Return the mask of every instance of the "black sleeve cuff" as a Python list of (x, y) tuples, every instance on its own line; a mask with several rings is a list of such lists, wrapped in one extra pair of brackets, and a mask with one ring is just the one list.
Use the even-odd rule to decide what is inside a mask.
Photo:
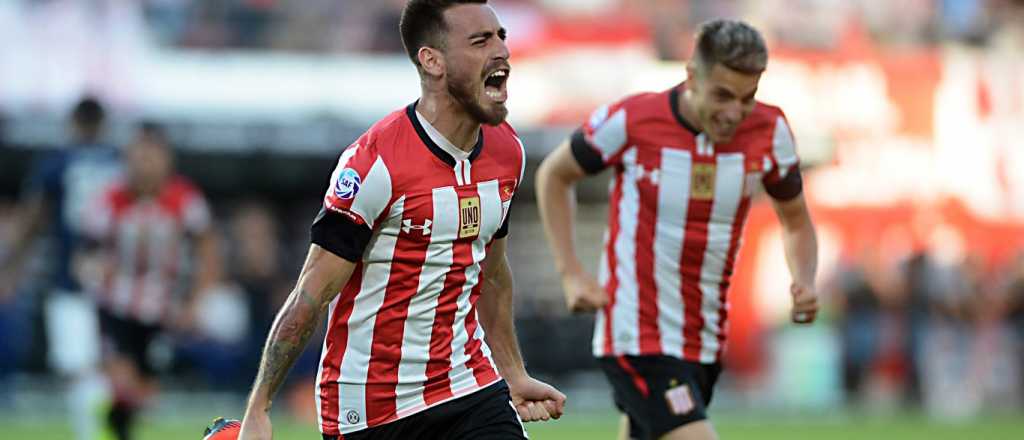
[(372, 231), (366, 224), (358, 224), (341, 214), (321, 208), (311, 227), (311, 242), (342, 258), (354, 263), (361, 261), (364, 252), (372, 236)]
[(769, 184), (765, 184), (765, 191), (773, 198), (782, 201), (787, 201), (796, 197), (802, 193), (802, 176), (798, 168), (794, 168), (786, 177), (776, 182)]
[(582, 129), (578, 129), (572, 134), (570, 143), (573, 155), (583, 170), (588, 174), (595, 174), (601, 171), (605, 168), (605, 163), (600, 153), (595, 150), (586, 139)]
[(509, 228), (509, 224), (511, 215), (512, 214), (508, 213), (501, 227), (497, 230), (492, 239), (502, 239), (508, 236)]

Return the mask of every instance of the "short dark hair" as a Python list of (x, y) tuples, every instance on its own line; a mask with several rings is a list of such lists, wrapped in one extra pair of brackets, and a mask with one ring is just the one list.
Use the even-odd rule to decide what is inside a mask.
[(488, 0), (409, 0), (403, 10), (399, 26), (403, 44), (409, 57), (414, 64), (419, 67), (418, 52), (421, 47), (431, 47), (444, 49), (444, 36), (447, 29), (443, 14), (450, 7), (461, 4), (486, 4)]
[(693, 59), (701, 70), (706, 72), (717, 63), (734, 70), (748, 74), (757, 74), (763, 72), (767, 66), (768, 53), (764, 39), (758, 31), (747, 23), (736, 20), (716, 19), (704, 23), (700, 26), (696, 41)]
[(92, 96), (84, 96), (73, 108), (71, 117), (74, 123), (80, 127), (95, 130), (101, 126), (105, 118), (105, 111), (103, 106), (98, 99)]
[(147, 120), (139, 123), (138, 134), (138, 138), (149, 140), (163, 146), (167, 146), (169, 141), (164, 127), (160, 124), (154, 121)]

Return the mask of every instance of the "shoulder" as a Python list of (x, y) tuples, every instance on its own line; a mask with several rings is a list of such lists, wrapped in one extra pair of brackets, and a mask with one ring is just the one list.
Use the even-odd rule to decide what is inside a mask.
[(520, 162), (525, 160), (525, 147), (515, 130), (506, 121), (496, 126), (483, 126), (484, 145), (483, 150), (483, 154), (494, 158), (500, 163), (518, 164)]
[(162, 198), (176, 208), (181, 209), (190, 203), (197, 201), (201, 201), (204, 199), (201, 189), (185, 176), (179, 175), (175, 175), (169, 180), (164, 189)]
[(414, 134), (414, 129), (407, 115), (407, 109), (403, 108), (392, 112), (374, 124), (354, 143), (347, 148), (363, 148), (376, 154), (382, 154), (389, 155), (404, 144), (408, 136)]
[(630, 131), (638, 124), (642, 124), (652, 120), (662, 120), (671, 115), (669, 91), (660, 92), (645, 92), (628, 95), (616, 101), (598, 108), (593, 112), (587, 122), (588, 126), (595, 130), (605, 126), (620, 127), (615, 131)]
[(198, 186), (190, 179), (182, 175), (176, 175), (171, 177), (167, 185), (167, 191), (175, 194), (188, 195), (196, 195), (200, 193)]
[(35, 161), (34, 170), (36, 174), (47, 176), (55, 176), (64, 172), (69, 164), (71, 157), (70, 151), (62, 150), (47, 153)]
[(766, 130), (770, 133), (773, 132), (778, 124), (787, 124), (786, 118), (782, 109), (777, 106), (757, 101), (754, 109), (744, 122), (750, 129)]
[(611, 116), (620, 111), (624, 111), (628, 114), (630, 118), (655, 111), (667, 106), (668, 98), (667, 92), (643, 92), (625, 96), (622, 98), (609, 104), (599, 107), (592, 116), (591, 124), (595, 123), (594, 119)]
[(132, 200), (132, 195), (127, 182), (124, 178), (119, 178), (114, 180), (108, 185), (101, 189), (99, 194), (100, 199), (113, 208), (130, 204)]

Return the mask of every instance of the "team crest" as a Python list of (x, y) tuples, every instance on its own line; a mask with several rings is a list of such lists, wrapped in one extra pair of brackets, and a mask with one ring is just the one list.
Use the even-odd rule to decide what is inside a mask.
[(460, 224), (458, 238), (463, 239), (478, 236), (480, 231), (481, 210), (480, 205), (480, 199), (477, 195), (476, 197), (460, 198), (459, 203), (460, 208), (459, 212)]
[(715, 188), (716, 168), (714, 164), (701, 163), (693, 164), (691, 182), (691, 198), (699, 200), (713, 200)]
[(511, 179), (505, 180), (500, 183), (500, 197), (502, 202), (507, 202), (511, 200), (515, 193), (515, 181)]
[(344, 168), (339, 175), (334, 188), (335, 195), (341, 199), (352, 199), (358, 192), (361, 185), (361, 179), (356, 171), (351, 168)]

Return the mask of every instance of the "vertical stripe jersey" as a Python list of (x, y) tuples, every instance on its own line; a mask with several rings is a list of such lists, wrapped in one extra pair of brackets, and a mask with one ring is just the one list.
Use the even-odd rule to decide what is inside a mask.
[(468, 154), (455, 148), (415, 111), (415, 103), (384, 118), (342, 152), (323, 200), (323, 208), (312, 226), (312, 242), (356, 264), (355, 273), (329, 306), (329, 321), (318, 372), (316, 397), (321, 431), (329, 435), (341, 435), (392, 422), (493, 384), (500, 380), (477, 317), (476, 303), (482, 289), (482, 265), (492, 240), (507, 235), (509, 204), (520, 184), (525, 164), (524, 148), (510, 125), (481, 126), (476, 145)]
[(645, 355), (666, 355), (701, 363), (717, 363), (723, 351), (728, 310), (727, 295), (745, 219), (756, 187), (761, 184), (773, 198), (784, 200), (795, 198), (802, 190), (793, 137), (781, 109), (758, 102), (729, 143), (718, 145), (687, 123), (676, 111), (683, 84), (663, 92), (634, 95), (596, 110), (571, 139), (573, 155), (585, 171), (592, 174), (611, 167), (614, 176), (610, 185), (609, 213), (599, 278), (611, 301), (597, 313), (593, 343), (594, 356)]

